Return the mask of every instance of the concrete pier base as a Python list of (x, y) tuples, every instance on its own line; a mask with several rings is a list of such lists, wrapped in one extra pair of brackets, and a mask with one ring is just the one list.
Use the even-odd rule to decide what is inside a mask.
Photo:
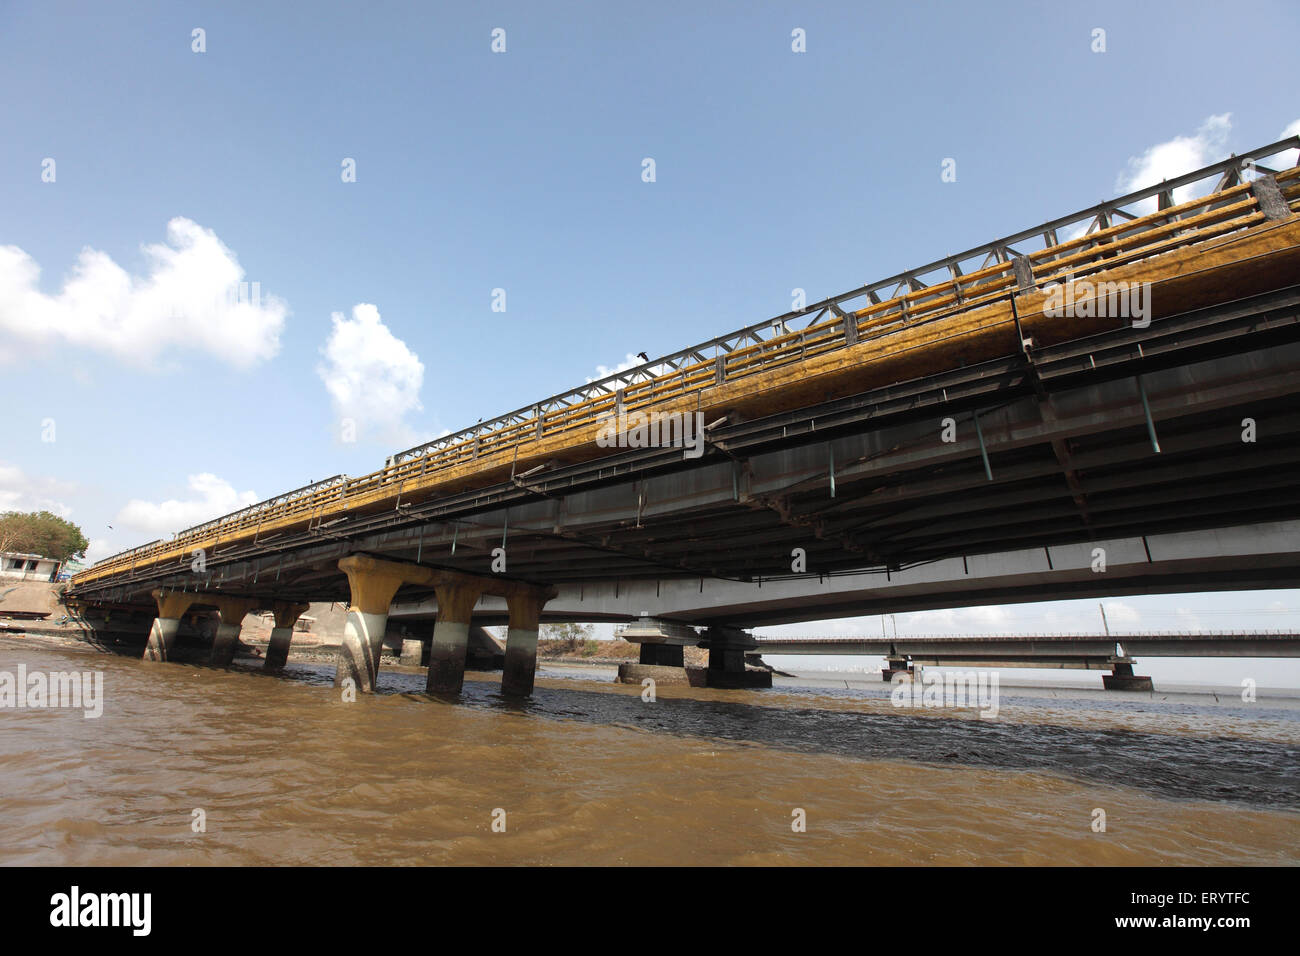
[(469, 621), (444, 621), (440, 610), (431, 645), (426, 690), (432, 694), (459, 694), (462, 690), (468, 641)]
[(242, 625), (238, 623), (234, 624), (228, 624), (223, 620), (218, 626), (213, 642), (209, 659), (209, 666), (220, 668), (228, 667), (233, 661), (236, 652)]
[(505, 696), (524, 697), (532, 694), (534, 687), (540, 614), (551, 593), (533, 590), (521, 590), (507, 596), (509, 622), (503, 667), (501, 690)]
[(763, 689), (772, 687), (772, 675), (771, 671), (761, 670), (722, 671), (710, 668), (703, 669), (708, 687), (722, 689)]
[(524, 631), (511, 626), (508, 632), (501, 688), (503, 694), (514, 696), (530, 696), (534, 688), (537, 654), (538, 630)]
[(1113, 674), (1103, 675), (1103, 685), (1106, 690), (1144, 691), (1153, 691), (1153, 682), (1149, 676), (1135, 675), (1133, 671), (1133, 660), (1118, 660), (1113, 663)]
[(225, 597), (206, 597), (205, 601), (215, 604), (219, 610), (220, 622), (214, 637), (209, 662), (210, 667), (225, 668), (230, 666), (237, 652), (240, 634), (244, 617), (258, 606), (259, 602), (253, 599)]
[(422, 641), (418, 639), (405, 638), (402, 642), (400, 657), (400, 665), (419, 667), (423, 662), (423, 652), (424, 646)]
[(886, 683), (892, 683), (895, 675), (902, 674), (912, 675), (910, 664), (906, 659), (898, 658), (892, 658), (887, 660), (887, 664), (881, 671), (882, 680)]
[(149, 636), (143, 656), (143, 660), (166, 661), (170, 659), (181, 619), (194, 601), (194, 595), (163, 590), (159, 589), (152, 592), (158, 608), (158, 615), (152, 623)]
[(387, 624), (387, 609), (381, 613), (363, 611), (351, 606), (348, 611), (336, 665), (335, 686), (342, 686), (350, 677), (359, 693), (373, 693), (376, 686), (384, 632)]
[(274, 617), (274, 627), (271, 633), (263, 665), (263, 670), (277, 670), (283, 668), (287, 662), (294, 628), (299, 618), (310, 606), (305, 603), (287, 603), (279, 602), (272, 606)]
[(772, 684), (772, 672), (766, 669), (746, 669), (746, 652), (752, 652), (756, 645), (752, 635), (740, 629), (727, 626), (711, 626), (705, 636), (709, 658), (705, 676), (708, 687), (724, 689), (753, 689), (770, 688)]
[(143, 656), (143, 660), (160, 661), (166, 661), (170, 659), (180, 623), (179, 618), (169, 618), (157, 617), (152, 623), (147, 645)]
[(264, 661), (264, 669), (269, 670), (283, 668), (287, 662), (291, 644), (293, 627), (275, 627), (271, 632)]
[(647, 678), (654, 680), (657, 685), (707, 687), (706, 668), (632, 663), (625, 663), (618, 666), (617, 682), (628, 684), (640, 684)]

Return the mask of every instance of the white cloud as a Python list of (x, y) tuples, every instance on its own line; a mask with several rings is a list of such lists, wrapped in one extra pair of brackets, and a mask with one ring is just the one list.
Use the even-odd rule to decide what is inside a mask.
[(152, 538), (159, 538), (258, 502), (258, 496), (252, 490), (239, 492), (228, 482), (209, 472), (188, 476), (188, 487), (197, 496), (184, 500), (171, 499), (158, 503), (133, 498), (120, 512), (114, 520), (115, 525), (142, 533)]
[[(1116, 189), (1121, 194), (1156, 185), (1165, 180), (1172, 179), (1228, 157), (1228, 138), (1231, 131), (1231, 113), (1208, 116), (1193, 135), (1176, 137), (1150, 147), (1140, 156), (1130, 158), (1124, 172), (1117, 178)], [(1205, 194), (1214, 186), (1210, 184), (1200, 187), (1184, 186), (1174, 191), (1174, 203), (1181, 203)], [(1150, 200), (1150, 210), (1142, 209), (1144, 214), (1157, 208), (1155, 201)]]
[(88, 546), (82, 562), (87, 565), (92, 565), (123, 550), (123, 548), (114, 546), (108, 539), (102, 537), (88, 538)]
[(327, 389), (340, 419), (352, 419), (358, 436), (407, 445), (418, 442), (413, 430), (403, 419), (408, 413), (423, 410), (418, 396), (422, 387), (424, 367), (416, 354), (384, 324), (376, 305), (362, 303), (353, 307), (351, 319), (339, 312), (332, 313), (333, 329), (321, 351), (327, 360), (316, 368)]
[[(612, 367), (597, 365), (596, 376), (585, 379), (588, 383), (600, 380), (612, 375), (647, 364), (639, 356), (628, 353), (623, 361)], [(649, 366), (648, 371), (652, 374), (661, 374), (672, 370), (668, 366), (662, 364)]]
[[(1274, 157), (1272, 163), (1265, 163), (1276, 169), (1285, 169), (1295, 166), (1300, 160), (1300, 150), (1291, 149), (1286, 150)], [(1285, 139), (1292, 136), (1300, 135), (1300, 119), (1297, 119), (1282, 130), (1278, 139)]]
[(1139, 610), (1131, 605), (1118, 601), (1103, 601), (1107, 623), (1112, 631), (1121, 630), (1137, 630), (1142, 622), (1142, 616)]
[(72, 513), (72, 509), (61, 500), (61, 496), (71, 494), (75, 489), (72, 484), (50, 478), (30, 477), (17, 467), (0, 462), (0, 512), (11, 511), (38, 511), (45, 510), (67, 519)]
[(628, 353), (623, 361), (613, 367), (609, 367), (604, 365), (598, 365), (595, 376), (585, 379), (588, 383), (602, 379), (614, 374), (618, 373), (643, 364), (642, 360), (638, 356)]
[(59, 342), (102, 351), (138, 364), (148, 364), (171, 348), (204, 351), (238, 368), (248, 368), (275, 355), (288, 308), (281, 298), (255, 293), (252, 284), (241, 286), (246, 276), (235, 256), (212, 231), (179, 216), (167, 223), (167, 242), (141, 247), (148, 266), (146, 276), (132, 276), (104, 252), (85, 247), (57, 295), (39, 290), (40, 266), (19, 246), (0, 246), (0, 347), (47, 345)]

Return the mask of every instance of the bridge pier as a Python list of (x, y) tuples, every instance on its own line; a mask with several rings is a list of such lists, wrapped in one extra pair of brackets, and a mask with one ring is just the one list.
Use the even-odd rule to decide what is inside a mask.
[(896, 674), (912, 674), (912, 667), (909, 661), (904, 657), (888, 657), (886, 667), (881, 670), (882, 680), (886, 683), (892, 683)]
[(1111, 690), (1146, 691), (1153, 691), (1153, 682), (1149, 676), (1135, 675), (1133, 670), (1134, 660), (1130, 657), (1112, 658), (1112, 674), (1102, 675), (1104, 689)]
[(656, 643), (642, 642), (639, 646), (639, 664), (646, 665), (680, 667), (685, 667), (684, 645), (678, 644)]
[(159, 589), (152, 592), (158, 607), (158, 614), (152, 623), (147, 645), (142, 659), (154, 661), (169, 661), (182, 616), (196, 600), (196, 595)]
[(310, 606), (305, 603), (288, 603), (278, 602), (272, 606), (275, 625), (271, 633), (263, 666), (263, 670), (276, 670), (284, 667), (287, 661), (294, 627), (299, 618)]
[(447, 579), (436, 587), (438, 610), (432, 639), (426, 685), (426, 691), (431, 694), (459, 694), (463, 688), (465, 664), (472, 611), (482, 592), (481, 588), (466, 575), (464, 580)]
[(390, 605), (397, 591), (406, 580), (402, 566), (392, 562), (381, 561), (364, 555), (354, 555), (339, 560), (338, 565), (348, 577), (350, 597), (343, 637), (336, 666), (334, 686), (340, 687), (350, 678), (356, 690), (363, 693), (373, 693), (376, 685), (383, 640)]
[(509, 620), (501, 688), (503, 695), (523, 697), (530, 696), (534, 687), (540, 614), (551, 594), (532, 589), (517, 591), (507, 597)]
[(214, 637), (209, 660), (209, 666), (219, 668), (229, 667), (235, 656), (244, 617), (258, 606), (259, 601), (255, 599), (227, 597), (215, 597), (204, 596), (204, 603), (215, 603), (220, 615), (220, 622)]
[(424, 642), (417, 638), (403, 638), (399, 661), (401, 665), (419, 667), (423, 662)]
[(727, 689), (756, 688), (770, 688), (772, 684), (772, 671), (746, 670), (746, 651), (752, 652), (757, 646), (755, 639), (748, 633), (738, 628), (726, 626), (710, 626), (701, 644), (708, 648), (708, 665), (706, 671), (706, 686)]

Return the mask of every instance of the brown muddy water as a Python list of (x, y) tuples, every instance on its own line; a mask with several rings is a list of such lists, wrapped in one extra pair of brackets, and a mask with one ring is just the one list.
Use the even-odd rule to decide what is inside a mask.
[[(1158, 696), (1051, 700), (1004, 687), (998, 719), (982, 720), (974, 713), (894, 709), (884, 688), (785, 687), (749, 692), (660, 687), (657, 701), (643, 702), (640, 689), (596, 680), (600, 672), (543, 669), (532, 701), (513, 705), (498, 694), (499, 674), (470, 674), (460, 703), (427, 698), (421, 671), (393, 668), (381, 672), (379, 694), (346, 704), (331, 685), (332, 666), (293, 663), (281, 678), (240, 666), (226, 672), (0, 638), (0, 672), (100, 671), (103, 676), (103, 714), (95, 719), (71, 709), (0, 709), (0, 863), (85, 865), (696, 864), (1295, 864), (1300, 861), (1300, 710), (1293, 705), (1205, 706)], [(1106, 832), (1093, 832), (1096, 809), (1106, 813)], [(792, 829), (796, 809), (806, 816), (806, 832)], [(198, 809), (207, 827), (195, 833)]]

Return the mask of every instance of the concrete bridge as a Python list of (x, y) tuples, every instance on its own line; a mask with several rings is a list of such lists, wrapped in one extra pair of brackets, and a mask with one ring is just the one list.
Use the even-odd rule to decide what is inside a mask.
[(884, 656), (888, 663), (881, 676), (889, 682), (896, 674), (911, 672), (915, 666), (998, 667), (1110, 670), (1103, 678), (1105, 688), (1152, 690), (1150, 678), (1133, 675), (1134, 655), (1165, 657), (1300, 657), (1300, 632), (1207, 632), (1021, 635), (937, 636), (912, 635), (889, 638), (756, 638), (754, 653), (788, 655), (819, 654)]
[[(509, 623), (503, 690), (530, 691), (541, 620), (627, 620), (647, 614), (733, 633), (743, 626), (929, 607), (1165, 591), (1295, 586), (1299, 559), (1300, 464), (1300, 169), (1269, 166), (1294, 137), (703, 343), (392, 456), (373, 474), (318, 482), (103, 561), (73, 578), (70, 596), (89, 619), (152, 618), (148, 656), (165, 660), (181, 615), (208, 608), (222, 618), (211, 661), (221, 667), (249, 609), (274, 610), (282, 655), (295, 616), (308, 600), (342, 600), (351, 606), (337, 678), (372, 690), (388, 618), (431, 621), (429, 691), (459, 691), (471, 623)], [(735, 669), (739, 649), (716, 637), (720, 673)], [(1184, 186), (1203, 195), (1175, 204)]]

